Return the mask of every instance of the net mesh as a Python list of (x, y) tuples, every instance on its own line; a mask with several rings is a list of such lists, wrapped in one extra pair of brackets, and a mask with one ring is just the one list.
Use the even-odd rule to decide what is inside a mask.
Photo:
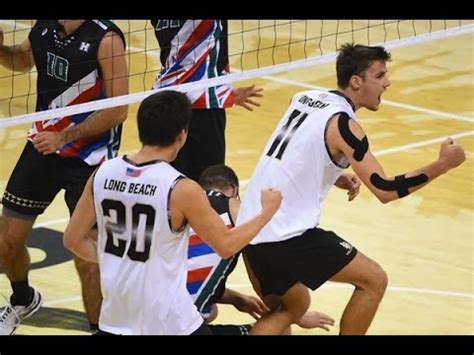
[[(228, 20), (229, 59), (232, 75), (190, 84), (185, 84), (177, 89), (181, 91), (213, 86), (227, 82), (233, 82), (324, 63), (335, 60), (337, 49), (344, 43), (351, 42), (370, 45), (383, 44), (389, 49), (453, 35), (473, 32), (473, 21), (469, 20)], [(0, 128), (18, 124), (64, 116), (68, 114), (92, 111), (103, 108), (139, 102), (154, 91), (150, 90), (161, 68), (159, 47), (150, 20), (116, 20), (115, 22), (124, 33), (127, 44), (126, 56), (129, 69), (129, 89), (130, 95), (93, 102), (34, 114), (36, 98), (36, 68), (25, 73), (15, 72), (0, 66)], [(34, 20), (0, 20), (0, 25), (3, 29), (5, 45), (18, 45), (27, 37)]]

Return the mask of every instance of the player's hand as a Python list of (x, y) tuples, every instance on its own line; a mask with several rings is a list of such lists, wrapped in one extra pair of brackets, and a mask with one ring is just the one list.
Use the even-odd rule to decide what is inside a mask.
[(241, 295), (234, 303), (235, 308), (242, 312), (250, 314), (253, 318), (257, 320), (265, 313), (269, 311), (269, 309), (262, 300), (256, 297), (248, 295)]
[(241, 87), (234, 90), (234, 104), (241, 106), (250, 111), (254, 111), (252, 106), (261, 107), (260, 103), (257, 102), (251, 99), (251, 97), (263, 97), (262, 90), (263, 92), (263, 88), (255, 88), (255, 85), (247, 87)]
[(274, 215), (281, 205), (282, 197), (281, 191), (274, 188), (266, 188), (261, 191), (261, 196), (262, 212), (268, 213), (268, 216), (271, 217)]
[(441, 144), (439, 155), (439, 160), (443, 162), (448, 170), (452, 169), (458, 166), (463, 163), (466, 159), (464, 149), (460, 146), (458, 142), (453, 139), (449, 137)]
[(54, 132), (45, 131), (39, 132), (34, 136), (32, 142), (34, 146), (38, 151), (44, 155), (55, 153), (57, 151), (66, 143), (61, 132)]
[(352, 201), (359, 193), (361, 182), (359, 178), (355, 174), (343, 173), (338, 179), (335, 184), (338, 187), (345, 190), (348, 190), (347, 194), (348, 196), (348, 201)]
[(301, 328), (307, 329), (320, 328), (329, 331), (329, 326), (333, 326), (335, 322), (334, 319), (327, 315), (326, 314), (314, 311), (309, 311), (303, 315), (297, 323)]

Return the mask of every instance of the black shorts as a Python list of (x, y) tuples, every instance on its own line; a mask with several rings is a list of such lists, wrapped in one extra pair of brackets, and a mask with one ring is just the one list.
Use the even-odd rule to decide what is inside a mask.
[(280, 242), (265, 243), (254, 245), (249, 245), (243, 250), (253, 271), (259, 282), (263, 297), (272, 294), (281, 296), (296, 283), (300, 282), (313, 290), (317, 289), (350, 262), (357, 253), (357, 249), (333, 232), (317, 228), (305, 231), (302, 235)]
[(225, 163), (225, 136), (226, 114), (224, 109), (193, 109), (190, 121), (187, 140), (175, 160), (171, 165), (188, 177), (197, 181), (203, 170), (212, 165)]
[(80, 159), (70, 158), (64, 158), (56, 154), (43, 155), (36, 150), (31, 142), (28, 141), (11, 175), (2, 199), (2, 203), (4, 207), (19, 214), (33, 216), (38, 215), (43, 213), (61, 189), (65, 189), (65, 200), (71, 215), (81, 195), (85, 185), (89, 177), (97, 167), (88, 165)]

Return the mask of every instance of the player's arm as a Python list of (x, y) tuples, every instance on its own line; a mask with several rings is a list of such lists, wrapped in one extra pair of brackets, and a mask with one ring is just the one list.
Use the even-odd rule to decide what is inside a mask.
[(64, 233), (63, 240), (64, 246), (78, 256), (85, 260), (96, 263), (98, 262), (97, 251), (97, 242), (93, 239), (89, 237), (89, 232), (96, 222), (96, 217), (92, 189), (92, 185), (94, 173), (89, 179), (77, 204)]
[(4, 46), (4, 40), (3, 31), (0, 27), (0, 65), (12, 71), (25, 72), (29, 71), (34, 65), (34, 59), (30, 41), (27, 37), (20, 45), (8, 46)]
[[(105, 35), (101, 41), (98, 52), (98, 58), (107, 97), (114, 97), (128, 94), (128, 70), (125, 58), (125, 47), (120, 35), (112, 30)], [(128, 105), (99, 110), (95, 112), (82, 123), (78, 125), (70, 127), (62, 131), (63, 145), (76, 139), (89, 137), (101, 134), (118, 125), (126, 119), (128, 111)]]
[(262, 192), (261, 203), (262, 201), (262, 209), (260, 213), (246, 223), (231, 229), (227, 228), (223, 221), (211, 206), (205, 194), (200, 186), (195, 182), (189, 179), (183, 179), (176, 184), (171, 196), (171, 218), (173, 227), (182, 225), (184, 221), (188, 221), (195, 232), (223, 258), (228, 258), (235, 254), (248, 244), (272, 217), (278, 209), (281, 203), (281, 194), (278, 190), (272, 189), (267, 189)]
[(403, 197), (421, 188), (436, 178), (461, 164), (465, 159), (465, 155), (462, 147), (451, 138), (447, 138), (441, 145), (439, 156), (437, 160), (419, 169), (393, 177), (388, 177), (380, 164), (370, 150), (368, 140), (362, 128), (354, 119), (350, 119), (346, 114), (340, 114), (333, 118), (328, 127), (328, 141), (331, 152), (340, 152), (347, 157), (354, 171), (369, 189), (383, 204)]

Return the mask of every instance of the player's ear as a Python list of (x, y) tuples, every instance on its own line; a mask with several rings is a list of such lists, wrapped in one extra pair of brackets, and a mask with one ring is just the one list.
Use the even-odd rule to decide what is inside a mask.
[(232, 197), (237, 199), (240, 200), (239, 191), (239, 186), (237, 186), (233, 184), (231, 185), (234, 191), (233, 190), (233, 195)]
[(187, 138), (188, 132), (186, 129), (182, 129), (180, 133), (178, 135), (176, 139), (178, 140), (181, 146), (185, 143)]
[(363, 81), (362, 77), (361, 77), (357, 75), (352, 75), (349, 82), (350, 86), (355, 90), (358, 90), (361, 86)]

